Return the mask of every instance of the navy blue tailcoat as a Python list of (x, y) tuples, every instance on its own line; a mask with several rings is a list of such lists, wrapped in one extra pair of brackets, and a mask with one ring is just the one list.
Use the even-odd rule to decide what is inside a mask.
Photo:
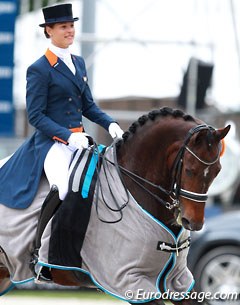
[(45, 157), (50, 148), (56, 140), (66, 144), (71, 133), (70, 129), (81, 126), (82, 122), (82, 115), (101, 126), (107, 130), (109, 126), (114, 120), (101, 110), (94, 102), (87, 81), (87, 75), (84, 60), (78, 56), (72, 55), (72, 59), (76, 69), (75, 76), (60, 58), (59, 58), (48, 49), (45, 54), (29, 67), (27, 71), (27, 97), (26, 95), (28, 117), (29, 121), (36, 129), (35, 133), (27, 140), (23, 144), (0, 170), (0, 203), (12, 208), (26, 209), (32, 202), (36, 193), (42, 173)]

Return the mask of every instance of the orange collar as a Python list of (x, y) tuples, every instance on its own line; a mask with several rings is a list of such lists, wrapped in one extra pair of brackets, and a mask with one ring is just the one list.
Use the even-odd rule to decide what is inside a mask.
[(58, 58), (53, 52), (48, 49), (47, 50), (45, 53), (45, 55), (51, 66), (55, 66), (56, 62), (57, 64)]

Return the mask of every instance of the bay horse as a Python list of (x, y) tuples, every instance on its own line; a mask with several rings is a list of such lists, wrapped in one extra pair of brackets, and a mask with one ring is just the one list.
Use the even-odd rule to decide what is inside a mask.
[[(123, 139), (114, 144), (115, 158), (112, 164), (117, 169), (126, 188), (137, 203), (155, 219), (177, 236), (183, 228), (190, 231), (196, 231), (201, 229), (204, 223), (204, 210), (209, 187), (221, 169), (220, 158), (223, 148), (223, 140), (231, 126), (220, 129), (216, 129), (197, 119), (179, 110), (164, 107), (158, 110), (154, 110), (147, 114), (142, 116), (130, 126), (129, 130), (123, 134)], [(53, 269), (49, 271), (54, 282), (61, 285), (87, 287), (89, 279), (80, 278), (71, 270)], [(183, 299), (179, 301), (171, 300), (172, 304), (190, 305), (199, 303), (195, 300)], [(164, 305), (164, 301), (160, 299), (153, 299), (146, 303), (150, 305)], [(0, 270), (0, 284), (6, 276), (6, 267)], [(160, 280), (159, 285), (160, 291), (164, 291), (164, 282)], [(128, 302), (132, 304), (137, 302)]]

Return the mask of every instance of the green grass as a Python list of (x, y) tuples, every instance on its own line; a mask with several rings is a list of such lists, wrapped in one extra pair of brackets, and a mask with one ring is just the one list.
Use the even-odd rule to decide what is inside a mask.
[[(117, 299), (100, 291), (92, 290), (93, 291), (75, 290), (68, 290), (63, 291), (49, 290), (14, 290), (8, 294), (9, 296), (26, 297), (31, 297), (52, 298), (59, 298), (64, 299), (62, 298), (68, 299), (70, 298), (90, 300), (112, 300), (117, 301)], [(168, 302), (166, 304), (170, 305), (173, 303)]]
[(35, 297), (56, 298), (68, 298), (89, 299), (108, 300), (106, 299), (112, 300), (116, 298), (111, 297), (111, 296), (99, 291), (78, 291), (74, 290), (64, 291), (60, 291), (52, 290), (54, 291), (48, 290), (14, 290), (8, 293), (9, 296), (28, 297)]

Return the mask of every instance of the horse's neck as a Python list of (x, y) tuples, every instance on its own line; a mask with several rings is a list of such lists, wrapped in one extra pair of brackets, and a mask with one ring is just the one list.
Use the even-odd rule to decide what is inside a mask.
[[(137, 186), (133, 185), (134, 184), (128, 180), (130, 179), (125, 179), (125, 183), (126, 183), (128, 189), (138, 204), (155, 218), (160, 221), (166, 226), (169, 228), (176, 234), (179, 232), (179, 227), (176, 226), (176, 223), (175, 218), (172, 211), (170, 211), (160, 202), (155, 199), (149, 194), (141, 188)], [(163, 196), (159, 194), (160, 199), (161, 198), (165, 198)]]
[[(129, 144), (131, 145), (126, 145), (119, 150), (118, 157), (119, 164), (125, 168), (154, 183), (159, 185), (167, 190), (170, 190), (171, 180), (169, 170), (167, 167), (167, 163), (166, 156), (162, 153), (160, 157), (158, 152), (154, 153), (152, 150), (146, 151), (143, 146), (139, 151), (134, 143)], [(164, 206), (145, 190), (129, 178), (124, 175), (122, 175), (128, 189), (140, 206), (150, 213), (153, 216), (157, 219), (162, 222), (167, 226), (172, 228), (172, 224), (175, 219), (172, 213)], [(146, 188), (150, 190), (161, 198), (167, 200), (163, 193), (148, 185), (141, 182)], [(163, 147), (162, 151), (167, 150), (167, 147)], [(175, 226), (173, 230), (178, 230)]]

